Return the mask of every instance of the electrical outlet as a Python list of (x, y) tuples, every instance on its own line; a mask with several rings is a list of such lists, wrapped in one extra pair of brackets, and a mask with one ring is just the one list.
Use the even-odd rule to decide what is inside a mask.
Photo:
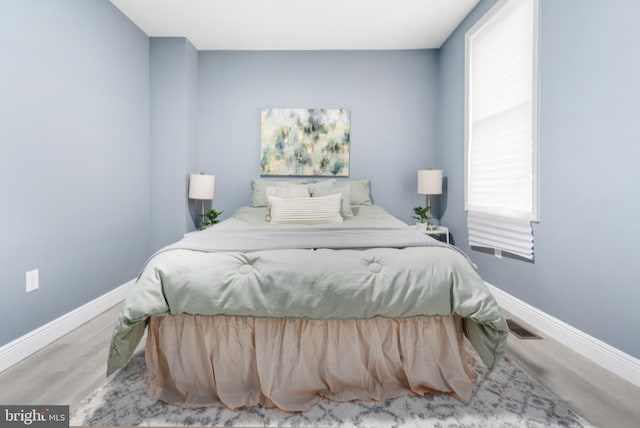
[(29, 293), (38, 289), (39, 289), (39, 271), (40, 270), (37, 269), (26, 272), (26, 292)]

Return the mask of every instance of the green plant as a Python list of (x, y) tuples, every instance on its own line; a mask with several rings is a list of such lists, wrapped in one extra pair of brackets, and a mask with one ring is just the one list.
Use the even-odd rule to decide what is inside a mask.
[(423, 223), (427, 222), (430, 218), (430, 207), (426, 207), (424, 208), (419, 206), (413, 208), (414, 216), (412, 216), (412, 218), (417, 220), (421, 223)]
[(202, 219), (201, 227), (205, 227), (213, 225), (219, 223), (218, 217), (224, 212), (222, 211), (219, 212), (214, 209), (211, 209), (203, 215), (200, 216), (204, 217)]

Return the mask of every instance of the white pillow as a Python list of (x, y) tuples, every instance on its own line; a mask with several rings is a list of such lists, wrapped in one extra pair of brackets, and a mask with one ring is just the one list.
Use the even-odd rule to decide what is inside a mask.
[(325, 180), (311, 183), (308, 184), (309, 190), (312, 195), (316, 191), (326, 190), (334, 188), (336, 184), (337, 180), (335, 179), (329, 179)]
[(312, 197), (318, 197), (335, 194), (341, 194), (341, 216), (345, 219), (350, 219), (354, 217), (350, 202), (351, 200), (351, 186), (348, 182), (345, 186), (335, 187), (335, 179), (333, 185), (327, 185), (324, 183), (309, 184), (308, 187)]
[(319, 193), (326, 194), (325, 190), (334, 189), (336, 190), (345, 187), (349, 187), (350, 197), (350, 205), (354, 206), (359, 205), (370, 205), (372, 204), (370, 192), (370, 179), (354, 180), (342, 180), (331, 179), (309, 184), (309, 189), (312, 196)]
[(270, 217), (271, 207), (270, 198), (275, 197), (287, 199), (296, 198), (305, 198), (310, 197), (309, 188), (304, 184), (289, 184), (285, 185), (279, 184), (271, 186), (267, 186), (265, 192), (266, 194), (267, 206), (265, 214), (265, 220), (270, 222)]
[(286, 199), (295, 198), (303, 198), (310, 197), (309, 189), (307, 185), (303, 184), (292, 184), (288, 185), (284, 185), (266, 186), (266, 193), (267, 201), (269, 197), (288, 198)]
[(252, 191), (252, 196), (250, 206), (255, 207), (262, 207), (267, 205), (266, 196), (266, 186), (285, 186), (292, 185), (305, 184), (306, 180), (280, 181), (261, 179), (253, 179), (251, 183)]
[(311, 224), (334, 223), (342, 223), (344, 218), (340, 215), (341, 197), (340, 193), (321, 197), (289, 198), (270, 197), (269, 201), (271, 205), (271, 224)]

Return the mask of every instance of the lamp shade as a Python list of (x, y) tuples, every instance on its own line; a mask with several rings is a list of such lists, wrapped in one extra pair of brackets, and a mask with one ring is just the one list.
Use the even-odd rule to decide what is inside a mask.
[(191, 174), (189, 184), (189, 199), (208, 200), (212, 200), (214, 196), (215, 176), (200, 174)]
[(442, 194), (442, 170), (418, 170), (418, 194), (431, 195), (437, 195)]

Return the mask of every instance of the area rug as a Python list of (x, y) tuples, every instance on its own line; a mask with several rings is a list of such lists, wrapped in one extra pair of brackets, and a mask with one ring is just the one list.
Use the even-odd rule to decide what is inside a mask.
[(564, 403), (545, 389), (507, 358), (494, 372), (490, 373), (481, 365), (476, 365), (475, 369), (479, 376), (470, 405), (466, 405), (454, 398), (446, 395), (409, 396), (378, 402), (359, 402), (339, 403), (323, 400), (304, 413), (286, 413), (275, 409), (253, 408), (241, 411), (232, 411), (222, 407), (186, 409), (150, 400), (147, 395), (150, 377), (145, 367), (144, 354), (140, 351), (134, 355), (127, 365), (78, 405), (72, 407), (70, 425), (75, 426), (182, 426), (277, 427), (465, 427), (593, 427), (587, 421), (579, 416)]

